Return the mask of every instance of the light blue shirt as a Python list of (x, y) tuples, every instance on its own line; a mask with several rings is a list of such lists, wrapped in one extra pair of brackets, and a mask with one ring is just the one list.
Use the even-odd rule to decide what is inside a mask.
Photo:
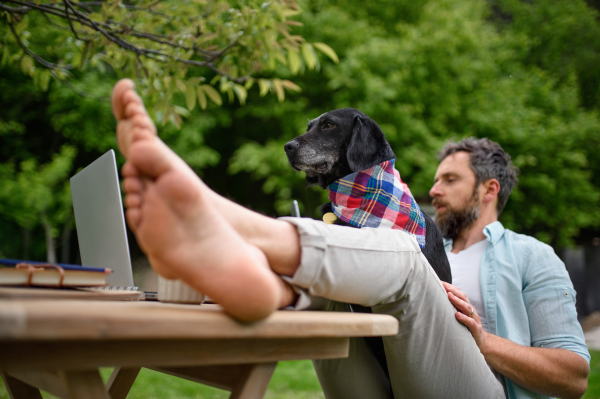
[[(529, 236), (518, 234), (504, 228), (500, 222), (495, 222), (485, 227), (484, 233), (489, 243), (482, 259), (480, 270), (480, 278), (481, 292), (488, 323), (488, 332), (524, 346), (567, 349), (580, 355), (589, 363), (591, 358), (577, 316), (575, 306), (575, 292), (564, 263), (560, 260), (551, 247)], [(522, 388), (505, 377), (504, 379), (509, 399), (549, 398)], [(452, 240), (444, 240), (446, 253), (452, 250)]]

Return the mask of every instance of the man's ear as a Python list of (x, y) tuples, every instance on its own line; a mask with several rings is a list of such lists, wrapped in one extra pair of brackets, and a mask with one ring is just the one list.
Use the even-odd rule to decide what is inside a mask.
[(497, 179), (493, 178), (492, 178), (483, 183), (484, 185), (485, 190), (483, 196), (483, 202), (488, 202), (492, 201), (497, 198), (500, 190), (500, 184)]
[(351, 140), (347, 152), (347, 157), (348, 163), (352, 171), (355, 172), (370, 168), (378, 163), (385, 161), (387, 159), (379, 160), (382, 150), (381, 145), (383, 144), (389, 147), (380, 128), (372, 120), (363, 118), (358, 115), (354, 117), (354, 121)]

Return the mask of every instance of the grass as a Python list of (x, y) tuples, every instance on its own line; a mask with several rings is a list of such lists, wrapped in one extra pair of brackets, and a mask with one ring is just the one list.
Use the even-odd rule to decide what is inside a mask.
[[(229, 392), (209, 387), (174, 377), (169, 376), (146, 369), (142, 369), (128, 396), (129, 399), (165, 399), (169, 398), (188, 399), (224, 399), (229, 397)], [(314, 370), (310, 361), (289, 361), (287, 362), (279, 362), (269, 386), (266, 396), (267, 399), (311, 399), (324, 398)], [(582, 397), (588, 399), (600, 399), (600, 351), (590, 351), (592, 358), (587, 393)], [(10, 399), (3, 384), (0, 384), (0, 399)], [(101, 369), (105, 382), (110, 374), (111, 369)], [(56, 397), (43, 392), (44, 399), (52, 399)]]
[[(142, 368), (129, 394), (127, 399), (168, 399), (172, 398), (185, 399), (225, 399), (231, 396), (229, 392)], [(324, 397), (311, 362), (305, 359), (304, 361), (293, 361), (279, 362), (269, 385), (265, 399), (320, 399)], [(3, 383), (0, 383), (0, 399), (10, 399)], [(112, 369), (100, 369), (104, 382), (110, 375)], [(42, 392), (43, 399), (55, 399), (55, 396)]]
[(590, 372), (588, 380), (588, 388), (583, 398), (592, 399), (600, 399), (600, 351), (590, 350), (591, 356)]

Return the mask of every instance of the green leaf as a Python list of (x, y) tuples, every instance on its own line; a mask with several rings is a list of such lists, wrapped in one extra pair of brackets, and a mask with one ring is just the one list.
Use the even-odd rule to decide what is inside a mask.
[(291, 91), (301, 92), (302, 90), (301, 88), (291, 81), (289, 80), (282, 80), (281, 82), (284, 88)]
[(197, 87), (197, 94), (198, 102), (202, 110), (205, 110), (207, 106), (207, 99), (204, 91), (201, 87)]
[(269, 81), (265, 79), (259, 79), (258, 81), (260, 92), (260, 96), (262, 97), (266, 95), (271, 89), (271, 85)]
[(297, 51), (295, 50), (289, 49), (288, 52), (288, 57), (290, 72), (294, 75), (298, 74), (299, 71), (301, 66), (301, 62), (300, 57)]
[(304, 59), (307, 66), (310, 70), (314, 70), (315, 67), (317, 62), (317, 58), (313, 48), (309, 43), (303, 43), (301, 47), (302, 55)]
[(275, 59), (277, 59), (281, 64), (286, 65), (287, 65), (288, 62), (287, 59), (283, 53), (279, 51), (276, 51), (273, 55)]
[(186, 93), (187, 91), (187, 86), (185, 81), (178, 79), (176, 79), (176, 83), (178, 88), (179, 88), (182, 93)]
[(298, 15), (302, 13), (302, 10), (284, 9), (282, 13), (283, 15), (287, 17), (292, 16)]
[(200, 87), (213, 102), (220, 106), (222, 105), (222, 99), (218, 91), (213, 87), (209, 85), (202, 85)]
[(276, 93), (277, 97), (280, 102), (284, 101), (285, 97), (285, 94), (283, 85), (281, 80), (279, 79), (272, 79), (273, 88)]
[(156, 103), (153, 108), (153, 112), (156, 113), (164, 113), (168, 105), (168, 102), (163, 98), (156, 102)]
[(231, 85), (226, 85), (225, 88), (225, 90), (228, 95), (229, 103), (233, 103), (234, 101), (234, 92)]
[(247, 96), (247, 91), (244, 87), (244, 86), (237, 84), (233, 84), (233, 90), (237, 96), (239, 100), (241, 105), (245, 105), (245, 103)]
[(25, 17), (23, 17), (20, 23), (19, 22), (15, 28), (15, 31), (20, 35), (26, 29), (27, 29), (29, 23), (29, 19), (26, 15)]
[(187, 109), (180, 106), (174, 105), (173, 108), (174, 112), (179, 115), (186, 116), (184, 117), (189, 117), (191, 114)]
[(88, 51), (89, 44), (87, 43), (86, 42), (83, 46), (80, 58), (78, 69), (80, 71), (82, 70), (86, 60)]
[(165, 112), (163, 116), (162, 122), (162, 126), (165, 126), (167, 122), (172, 114), (174, 110), (174, 107), (172, 106), (167, 105)]
[(21, 60), (21, 68), (24, 74), (29, 74), (31, 73), (33, 68), (34, 68), (34, 62), (32, 58), (28, 56), (24, 56)]
[(246, 90), (250, 90), (253, 85), (255, 81), (256, 80), (252, 78), (248, 78), (250, 79), (247, 79), (244, 85), (244, 87)]
[(312, 43), (312, 46), (320, 51), (326, 55), (335, 63), (339, 63), (339, 59), (337, 55), (333, 49), (331, 47), (324, 43), (316, 42), (317, 43)]
[(105, 20), (103, 15), (99, 13), (92, 13), (88, 15), (89, 16), (87, 17), (96, 22), (104, 22), (104, 20)]
[(186, 100), (186, 105), (188, 109), (190, 111), (194, 109), (196, 104), (196, 94), (195, 85), (191, 83), (187, 83), (186, 86), (186, 90), (185, 94)]
[(2, 51), (2, 58), (0, 62), (0, 66), (4, 66), (7, 64), (10, 57), (8, 46), (4, 46), (3, 50)]
[(45, 92), (48, 90), (51, 74), (49, 70), (44, 70), (40, 72), (39, 80), (40, 88)]

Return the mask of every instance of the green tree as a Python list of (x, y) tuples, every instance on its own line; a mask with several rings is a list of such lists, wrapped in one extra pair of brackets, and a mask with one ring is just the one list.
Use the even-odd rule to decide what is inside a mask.
[[(114, 123), (109, 109), (108, 96), (115, 77), (129, 77), (135, 79), (153, 117), (164, 125), (161, 135), (193, 167), (200, 169), (217, 163), (221, 155), (203, 144), (203, 132), (218, 124), (227, 123), (227, 115), (214, 110), (214, 105), (221, 106), (223, 94), (233, 103), (235, 98), (243, 105), (254, 82), (261, 97), (272, 91), (279, 102), (284, 100), (286, 90), (296, 91), (300, 88), (289, 79), (282, 79), (274, 72), (276, 68), (289, 71), (287, 76), (297, 74), (300, 62), (314, 70), (319, 50), (335, 60), (336, 53), (324, 43), (309, 43), (302, 36), (290, 34), (291, 27), (301, 24), (289, 18), (302, 12), (293, 1), (274, 1), (265, 3), (212, 1), (162, 2), (139, 1), (132, 4), (119, 1), (95, 3), (26, 1), (10, 0), (0, 4), (0, 17), (2, 85), (0, 119), (3, 159), (0, 164), (0, 216), (6, 224), (24, 231), (23, 255), (28, 255), (31, 235), (37, 226), (43, 226), (47, 261), (56, 261), (55, 245), (61, 228), (63, 249), (67, 248), (73, 224), (70, 209), (68, 177), (110, 148), (115, 148)], [(201, 118), (191, 118), (181, 130), (165, 124), (170, 121), (178, 128), (197, 104), (201, 110), (212, 110)], [(16, 67), (32, 79), (33, 85), (15, 76)], [(14, 249), (0, 251), (15, 254), (14, 239), (9, 239)]]
[[(565, 77), (553, 70), (546, 70), (525, 56), (533, 51), (536, 41), (509, 25), (501, 30), (489, 21), (493, 11), (484, 3), (471, 1), (432, 0), (394, 25), (376, 12), (365, 18), (366, 10), (325, 4), (316, 8), (314, 15), (303, 15), (306, 38), (330, 42), (340, 57), (339, 66), (327, 65), (325, 72), (326, 81), (319, 86), (328, 88), (319, 92), (318, 107), (313, 107), (316, 94), (306, 81), (297, 104), (301, 110), (285, 117), (289, 120), (279, 132), (301, 131), (302, 113), (314, 118), (328, 109), (350, 106), (361, 109), (381, 125), (398, 157), (397, 166), (413, 192), (422, 201), (428, 201), (427, 195), (437, 164), (435, 155), (445, 141), (470, 136), (487, 137), (500, 143), (514, 158), (521, 171), (520, 183), (501, 218), (507, 226), (519, 232), (531, 234), (559, 248), (570, 244), (583, 227), (597, 225), (600, 220), (600, 190), (595, 181), (600, 172), (595, 166), (600, 123), (596, 111), (583, 108), (579, 81), (573, 73)], [(303, 196), (289, 186), (288, 171), (280, 171), (286, 159), (281, 148), (293, 135), (283, 133), (281, 139), (270, 138), (260, 145), (249, 143), (242, 146), (232, 160), (231, 171), (245, 170), (265, 180), (264, 190), (276, 192), (282, 204), (278, 209), (285, 213), (285, 200)], [(563, 4), (568, 20), (575, 20), (582, 12), (593, 12), (585, 8), (570, 8)], [(342, 35), (351, 28), (358, 33), (351, 35)], [(563, 23), (559, 20), (546, 21), (549, 25)], [(562, 43), (564, 52), (570, 43)]]
[(285, 65), (293, 74), (297, 73), (302, 57), (309, 68), (315, 68), (317, 49), (333, 58), (337, 57), (332, 49), (324, 43), (308, 43), (302, 36), (290, 34), (290, 27), (300, 23), (288, 18), (302, 12), (293, 0), (276, 0), (260, 4), (256, 2), (229, 2), (216, 0), (174, 1), (141, 1), (130, 3), (115, 1), (81, 3), (64, 0), (57, 2), (9, 0), (0, 5), (2, 44), (2, 65), (17, 65), (45, 91), (52, 76), (60, 80), (69, 79), (75, 71), (97, 68), (104, 72), (108, 66), (120, 76), (130, 77), (139, 82), (139, 88), (156, 113), (156, 118), (164, 122), (171, 120), (178, 126), (189, 111), (171, 102), (178, 91), (184, 94), (188, 110), (192, 110), (197, 103), (204, 110), (209, 99), (219, 105), (223, 102), (221, 95), (211, 84), (219, 83), (220, 91), (227, 94), (231, 103), (236, 95), (241, 104), (245, 104), (248, 89), (257, 81), (262, 96), (271, 91), (283, 102), (286, 90), (298, 91), (299, 87), (289, 80), (281, 80), (271, 74), (277, 65)]
[(35, 159), (28, 159), (19, 165), (19, 172), (14, 171), (10, 164), (1, 164), (0, 169), (0, 200), (3, 204), (2, 214), (8, 215), (19, 225), (30, 231), (39, 224), (44, 228), (47, 261), (53, 263), (57, 261), (55, 241), (59, 234), (58, 227), (64, 225), (66, 229), (70, 229), (72, 224), (72, 205), (70, 192), (67, 181), (73, 160), (77, 152), (74, 147), (63, 146), (59, 153), (54, 155), (51, 162), (40, 166)]
[[(600, 123), (594, 83), (598, 21), (597, 12), (581, 1), (562, 0), (521, 2), (505, 0), (484, 3), (473, 0), (386, 1), (370, 4), (353, 0), (340, 1), (306, 0), (298, 3), (302, 11), (286, 27), (289, 36), (303, 35), (296, 54), (283, 47), (284, 57), (272, 56), (277, 61), (252, 75), (257, 87), (246, 91), (245, 106), (236, 101), (198, 106), (198, 90), (194, 103), (188, 90), (190, 78), (193, 86), (214, 83), (220, 90), (221, 76), (212, 69), (188, 68), (185, 77), (151, 88), (144, 72), (133, 76), (153, 108), (174, 85), (168, 104), (174, 108), (168, 119), (158, 106), (153, 114), (157, 122), (175, 121), (175, 114), (184, 116), (179, 130), (171, 123), (159, 128), (159, 134), (218, 192), (260, 212), (275, 216), (288, 214), (291, 199), (298, 199), (304, 216), (317, 216), (316, 207), (327, 200), (325, 191), (317, 188), (306, 189), (303, 176), (288, 166), (282, 144), (304, 132), (308, 120), (334, 108), (351, 107), (361, 109), (381, 125), (398, 157), (397, 167), (419, 201), (429, 202), (428, 193), (437, 164), (435, 154), (447, 140), (469, 136), (488, 137), (500, 143), (509, 152), (521, 170), (520, 182), (500, 219), (513, 230), (535, 236), (559, 248), (572, 243), (585, 228), (594, 231), (600, 219)], [(114, 69), (103, 57), (118, 46), (110, 44), (99, 53), (95, 67), (88, 53), (81, 72), (77, 67), (69, 70), (75, 79), (51, 79), (46, 92), (15, 72), (19, 49), (9, 26), (0, 24), (5, 33), (2, 51), (10, 54), (0, 74), (0, 133), (3, 168), (20, 174), (23, 162), (33, 157), (41, 169), (64, 145), (77, 147), (71, 174), (114, 146), (114, 124), (107, 99), (116, 77), (129, 74), (135, 59)], [(29, 11), (30, 25), (20, 33), (37, 54), (59, 64), (51, 50), (66, 56), (66, 49), (45, 49), (34, 38), (52, 38), (48, 23), (33, 24), (44, 16)], [(272, 80), (295, 81), (303, 91), (288, 93), (286, 102), (265, 94), (274, 88)], [(2, 208), (7, 204), (0, 200), (0, 222), (10, 221), (12, 230), (23, 236), (22, 229)], [(44, 248), (41, 223), (32, 230), (33, 248)], [(305, 43), (328, 43), (336, 54), (311, 51)], [(224, 88), (224, 97), (240, 96)], [(12, 12), (13, 24), (22, 14)], [(144, 9), (144, 13), (167, 11)], [(69, 28), (60, 33), (73, 36)], [(10, 7), (25, 7), (10, 1)], [(75, 39), (68, 45), (81, 46)], [(65, 57), (64, 64), (76, 64)], [(3, 235), (10, 243), (13, 235)]]

